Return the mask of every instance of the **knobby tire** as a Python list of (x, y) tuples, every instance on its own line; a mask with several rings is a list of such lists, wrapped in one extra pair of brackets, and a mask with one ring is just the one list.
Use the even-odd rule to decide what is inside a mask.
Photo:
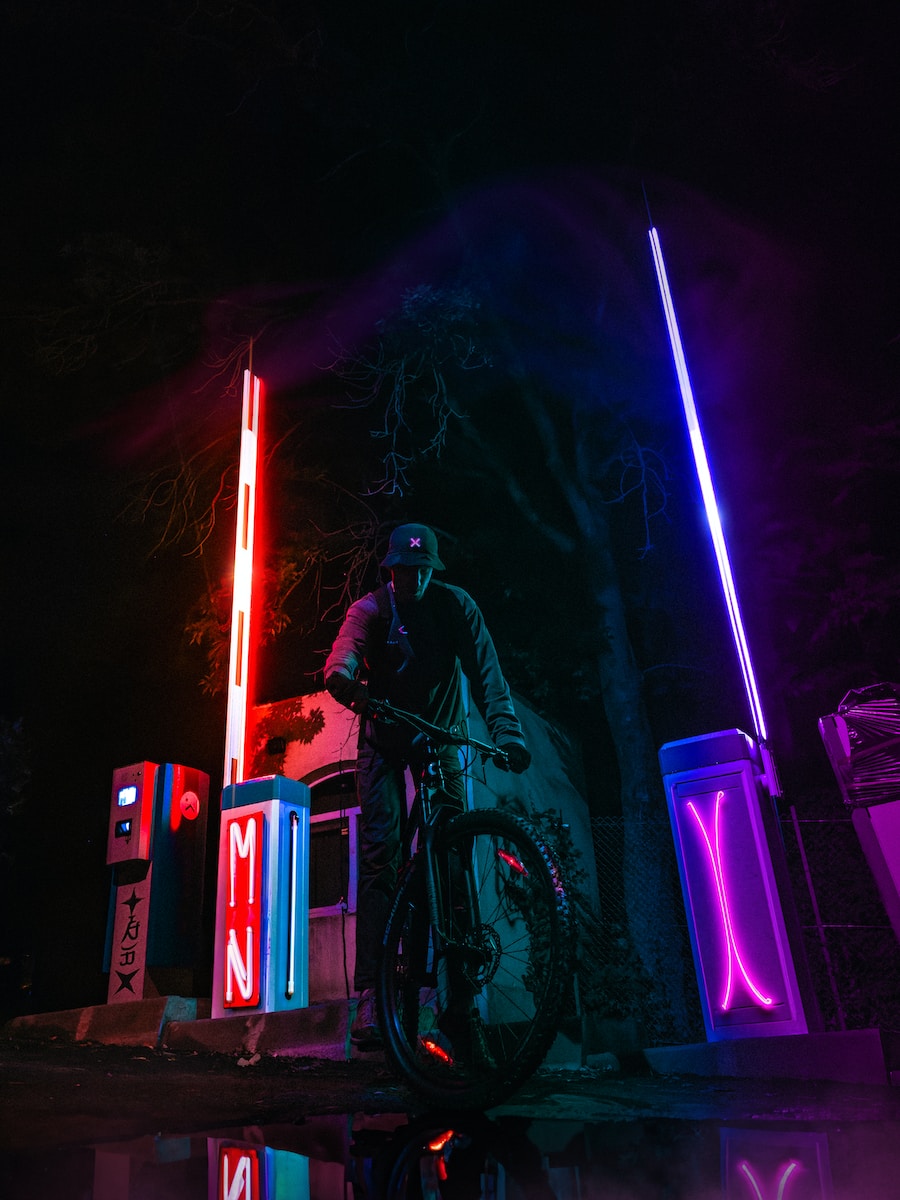
[(438, 870), (443, 926), (437, 936), (430, 921), (424, 854), (413, 857), (395, 896), (385, 935), (377, 990), (380, 1019), (387, 1055), (415, 1092), (431, 1104), (459, 1109), (488, 1108), (511, 1095), (541, 1064), (556, 1034), (569, 985), (573, 936), (569, 903), (553, 856), (534, 829), (514, 814), (487, 808), (453, 816), (436, 837), (434, 858)]

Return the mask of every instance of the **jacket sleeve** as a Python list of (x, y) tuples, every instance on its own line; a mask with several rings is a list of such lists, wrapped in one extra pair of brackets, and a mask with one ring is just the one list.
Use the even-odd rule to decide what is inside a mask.
[(378, 617), (378, 606), (374, 595), (370, 593), (354, 603), (348, 608), (343, 622), (326, 661), (324, 671), (326, 686), (330, 676), (336, 673), (342, 674), (351, 679), (356, 679), (365, 659), (373, 622)]
[(494, 644), (481, 612), (472, 597), (461, 589), (454, 589), (461, 604), (464, 618), (463, 645), (460, 651), (461, 666), (470, 684), (473, 700), (484, 718), (491, 736), (498, 746), (514, 742), (524, 746), (525, 741), (521, 726), (515, 712), (508, 685), (503, 674)]

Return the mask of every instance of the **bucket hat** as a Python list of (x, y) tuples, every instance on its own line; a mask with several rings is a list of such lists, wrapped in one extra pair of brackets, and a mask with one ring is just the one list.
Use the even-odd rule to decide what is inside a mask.
[(404, 524), (394, 529), (390, 536), (387, 553), (381, 565), (387, 568), (399, 565), (429, 567), (440, 571), (446, 568), (438, 555), (437, 540), (436, 536), (430, 527), (420, 524)]

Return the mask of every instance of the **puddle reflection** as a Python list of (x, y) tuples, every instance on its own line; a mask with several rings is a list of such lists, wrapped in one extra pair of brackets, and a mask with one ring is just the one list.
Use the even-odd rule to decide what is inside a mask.
[(900, 1176), (900, 1122), (874, 1122), (818, 1127), (663, 1120), (596, 1123), (479, 1116), (446, 1123), (433, 1116), (412, 1121), (404, 1116), (311, 1117), (298, 1124), (208, 1131), (178, 1137), (158, 1136), (55, 1153), (7, 1158), (1, 1176), (4, 1194), (79, 1200), (522, 1200), (859, 1200), (886, 1200), (897, 1195)]

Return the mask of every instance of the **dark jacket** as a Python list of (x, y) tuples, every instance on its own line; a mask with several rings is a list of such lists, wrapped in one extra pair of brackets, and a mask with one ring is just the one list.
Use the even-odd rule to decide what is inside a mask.
[[(467, 592), (452, 585), (431, 581), (422, 599), (402, 607), (393, 605), (388, 584), (352, 603), (325, 664), (325, 678), (337, 671), (368, 684), (369, 695), (421, 715), (436, 725), (453, 726), (467, 717), (464, 677), (468, 681), (474, 702), (484, 718), (494, 742), (501, 745), (515, 742), (524, 745), (524, 738), (492, 640), (478, 606)], [(380, 726), (375, 738), (386, 747), (395, 737)]]

